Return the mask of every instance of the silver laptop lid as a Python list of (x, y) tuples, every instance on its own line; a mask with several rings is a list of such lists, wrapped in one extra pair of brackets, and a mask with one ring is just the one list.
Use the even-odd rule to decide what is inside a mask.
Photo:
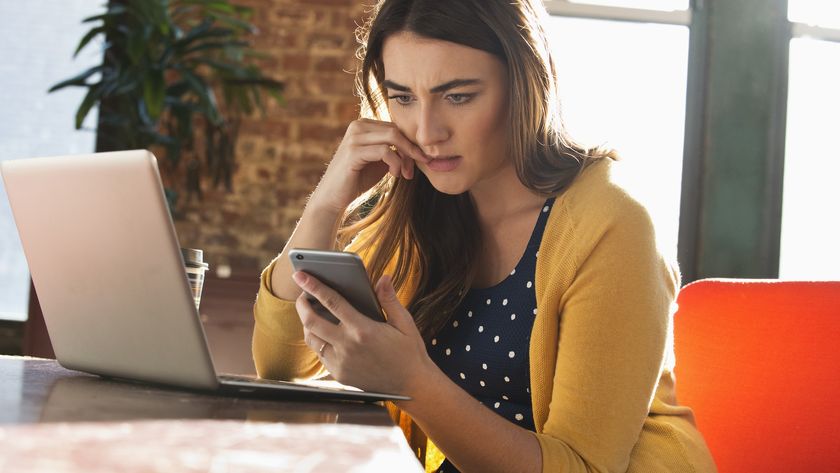
[(204, 334), (186, 277), (178, 244), (160, 182), (156, 158), (147, 150), (5, 161), (0, 167), (13, 213), (57, 359), (63, 367), (100, 374), (201, 389), (214, 389), (218, 384)]

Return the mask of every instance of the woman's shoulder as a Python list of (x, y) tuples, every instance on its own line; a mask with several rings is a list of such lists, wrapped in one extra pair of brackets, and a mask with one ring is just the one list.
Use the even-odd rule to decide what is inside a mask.
[(601, 158), (587, 165), (564, 193), (558, 197), (557, 201), (576, 227), (598, 227), (607, 226), (617, 221), (634, 221), (645, 225), (650, 223), (650, 216), (646, 206), (634, 190), (634, 185), (630, 183), (628, 168), (632, 164), (607, 158)]
[[(599, 247), (604, 250), (600, 253), (613, 255), (610, 263), (623, 265), (631, 259), (638, 262), (645, 259), (641, 255), (651, 256), (647, 261), (670, 259), (663, 250), (664, 246), (650, 212), (642, 199), (634, 189), (638, 189), (637, 184), (630, 184), (629, 173), (621, 167), (629, 167), (627, 163), (604, 158), (587, 166), (569, 188), (555, 200), (543, 238), (549, 258), (555, 258), (553, 267), (561, 266), (556, 259), (572, 258), (573, 264), (569, 267), (576, 267)], [(679, 279), (674, 261), (670, 261), (674, 268), (675, 280)]]

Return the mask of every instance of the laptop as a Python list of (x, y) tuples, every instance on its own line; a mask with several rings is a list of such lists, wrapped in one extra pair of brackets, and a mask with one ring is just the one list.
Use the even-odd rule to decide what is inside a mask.
[(364, 391), (332, 382), (284, 382), (245, 376), (217, 375), (184, 268), (184, 264), (161, 184), (156, 158), (147, 150), (137, 150), (7, 161), (0, 163), (0, 170), (57, 360), (63, 367), (99, 375), (194, 390), (239, 395), (255, 395), (297, 400), (356, 400), (361, 401), (408, 400), (405, 396)]

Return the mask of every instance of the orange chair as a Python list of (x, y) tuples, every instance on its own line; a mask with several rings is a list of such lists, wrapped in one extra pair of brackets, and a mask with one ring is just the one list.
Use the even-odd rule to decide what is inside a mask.
[(677, 394), (680, 402), (693, 408), (698, 428), (704, 436), (721, 473), (840, 472), (840, 281), (824, 282), (730, 279), (705, 279), (686, 285), (678, 296), (679, 309), (675, 317), (675, 335)]

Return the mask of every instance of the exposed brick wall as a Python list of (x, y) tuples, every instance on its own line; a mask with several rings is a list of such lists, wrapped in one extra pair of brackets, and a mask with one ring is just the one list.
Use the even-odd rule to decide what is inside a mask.
[(358, 103), (353, 93), (356, 43), (354, 33), (356, 25), (364, 20), (369, 3), (356, 0), (241, 0), (236, 3), (252, 7), (255, 14), (253, 20), (261, 32), (254, 40), (255, 49), (271, 56), (261, 64), (272, 76), (285, 82), (285, 107), (270, 103), (265, 117), (256, 116), (245, 120), (241, 127), (236, 155), (237, 168), (233, 181), (234, 192), (206, 189), (203, 202), (191, 202), (185, 209), (185, 219), (175, 222), (181, 245), (205, 249), (205, 258), (214, 268), (227, 264), (237, 272), (256, 272), (270, 261), (283, 247), (301, 213), (307, 197), (317, 183), (349, 123), (358, 116)]

